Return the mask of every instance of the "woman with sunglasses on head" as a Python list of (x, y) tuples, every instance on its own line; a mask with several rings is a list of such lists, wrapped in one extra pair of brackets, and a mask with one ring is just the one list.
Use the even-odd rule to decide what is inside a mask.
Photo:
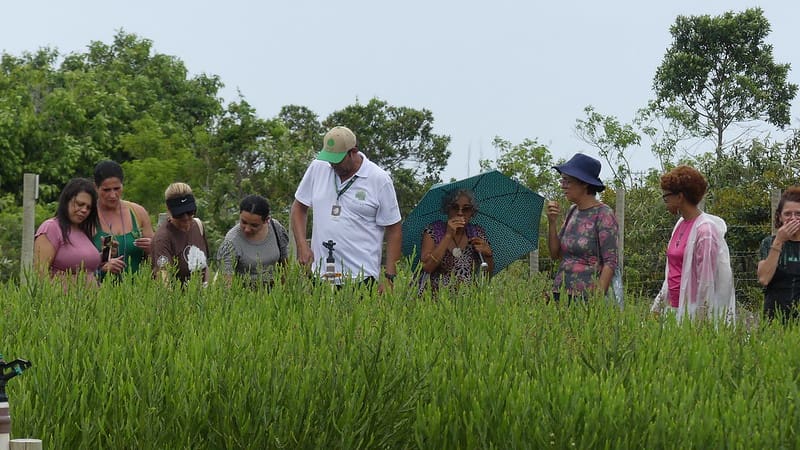
[(66, 184), (60, 195), (55, 216), (44, 221), (35, 233), (33, 263), (38, 273), (52, 277), (67, 275), (77, 276), (78, 273), (84, 273), (88, 280), (94, 280), (95, 272), (101, 265), (101, 256), (91, 239), (98, 222), (97, 207), (97, 195), (93, 182), (84, 178), (74, 178)]
[(558, 222), (560, 211), (558, 203), (554, 201), (548, 202), (546, 212), (548, 220), (548, 246), (552, 260), (561, 259), (554, 279), (553, 298), (558, 301), (562, 290), (566, 293), (570, 301), (574, 299), (585, 301), (595, 291), (605, 294), (609, 288), (618, 263), (617, 246), (619, 231), (617, 221), (613, 210), (597, 199), (596, 195), (604, 190), (605, 186), (599, 178), (601, 165), (599, 161), (589, 156), (579, 153), (563, 164), (554, 167), (561, 175), (561, 187), (566, 199), (573, 204), (568, 211), (564, 222), (559, 229)]
[(241, 275), (250, 287), (271, 286), (274, 281), (273, 271), (276, 264), (284, 265), (288, 258), (288, 246), (289, 238), (287, 230), (276, 220), (270, 217), (270, 206), (266, 199), (257, 195), (249, 195), (242, 200), (239, 207), (239, 223), (228, 231), (217, 253), (217, 258), (221, 263), (221, 269), (226, 278), (230, 282), (234, 274)]
[(422, 233), (421, 256), (422, 270), (430, 276), (422, 278), (420, 288), (421, 292), (426, 286), (429, 277), (431, 289), (435, 292), (442, 286), (455, 287), (458, 283), (471, 282), (479, 270), (484, 270), (488, 277), (494, 272), (494, 262), (492, 250), (485, 231), (480, 225), (469, 223), (478, 211), (473, 192), (467, 190), (458, 190), (450, 193), (443, 198), (441, 211), (447, 215), (447, 222), (439, 220), (428, 225)]
[(800, 187), (794, 186), (785, 190), (782, 194), (775, 213), (775, 220), (776, 234), (767, 237), (762, 240), (760, 248), (760, 260), (757, 267), (758, 280), (765, 288), (764, 313), (768, 319), (772, 320), (778, 313), (784, 323), (797, 318), (800, 304)]
[(727, 227), (723, 219), (700, 210), (698, 206), (706, 193), (708, 185), (702, 174), (692, 167), (681, 165), (663, 175), (660, 181), (662, 197), (669, 212), (680, 216), (673, 230), (666, 252), (665, 280), (650, 309), (657, 314), (665, 309), (674, 313), (679, 320), (686, 316), (692, 319), (708, 318), (730, 322), (735, 318), (735, 293), (729, 251), (725, 238)]
[(152, 268), (154, 277), (159, 276), (168, 281), (170, 270), (174, 270), (176, 278), (185, 284), (194, 273), (201, 273), (203, 283), (208, 281), (207, 268), (208, 246), (202, 224), (195, 216), (197, 209), (195, 199), (188, 183), (172, 183), (165, 191), (166, 204), (170, 217), (159, 226), (152, 243), (151, 254), (153, 262)]

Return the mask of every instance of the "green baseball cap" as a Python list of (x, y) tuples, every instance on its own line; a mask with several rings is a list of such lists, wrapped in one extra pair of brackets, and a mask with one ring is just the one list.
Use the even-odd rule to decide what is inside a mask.
[(323, 138), (323, 146), (316, 159), (335, 164), (340, 163), (346, 156), (348, 151), (356, 147), (357, 142), (355, 134), (348, 128), (343, 126), (336, 126), (328, 131)]

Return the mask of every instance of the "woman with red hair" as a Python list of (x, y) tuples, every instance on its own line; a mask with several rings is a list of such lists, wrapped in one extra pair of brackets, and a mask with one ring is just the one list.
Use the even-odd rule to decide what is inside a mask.
[(650, 309), (656, 314), (665, 309), (674, 312), (679, 320), (688, 315), (689, 319), (709, 317), (716, 320), (723, 319), (730, 323), (735, 317), (735, 293), (729, 251), (725, 238), (727, 227), (723, 219), (699, 210), (698, 205), (706, 193), (708, 185), (702, 174), (692, 167), (681, 165), (663, 175), (660, 182), (664, 202), (668, 211), (679, 216), (667, 247), (666, 256), (665, 280)]

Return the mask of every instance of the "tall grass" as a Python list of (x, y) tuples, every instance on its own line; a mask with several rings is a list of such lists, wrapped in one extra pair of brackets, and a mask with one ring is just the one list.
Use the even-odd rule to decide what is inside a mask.
[(530, 279), (513, 270), (488, 285), (433, 299), (400, 282), (389, 296), (352, 288), (336, 289), (312, 283), (294, 271), (270, 292), (254, 292), (235, 285), (189, 286), (185, 291), (167, 288), (144, 277), (91, 290), (64, 289), (41, 283), (26, 287), (0, 286), (0, 350), (8, 357), (26, 357), (34, 363), (31, 369), (8, 384), (14, 435), (42, 438), (46, 448), (545, 448), (790, 448), (798, 442), (800, 353), (798, 328), (765, 324), (753, 331), (650, 318), (645, 305), (632, 300), (623, 312), (599, 302), (569, 307), (542, 302), (546, 280)]

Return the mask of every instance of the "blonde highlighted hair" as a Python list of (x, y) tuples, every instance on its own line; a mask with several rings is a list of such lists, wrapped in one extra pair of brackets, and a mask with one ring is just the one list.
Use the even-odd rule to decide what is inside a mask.
[(177, 182), (169, 185), (165, 191), (165, 200), (168, 200), (172, 198), (180, 197), (186, 195), (192, 194), (192, 189), (188, 184), (181, 182)]

